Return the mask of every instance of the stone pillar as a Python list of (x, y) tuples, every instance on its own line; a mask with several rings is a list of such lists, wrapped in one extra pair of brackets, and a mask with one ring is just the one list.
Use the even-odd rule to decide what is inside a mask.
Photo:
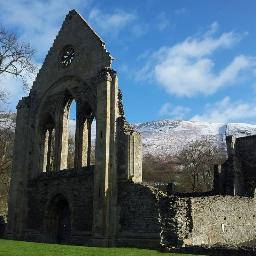
[(135, 182), (142, 182), (142, 157), (141, 138), (139, 133), (133, 132), (133, 134), (129, 135), (128, 136), (128, 146), (127, 151), (128, 149), (127, 160), (127, 167), (128, 179), (130, 179), (134, 181)]
[(52, 153), (52, 143), (53, 133), (53, 129), (48, 129), (50, 130), (47, 130), (46, 136), (48, 136), (47, 141), (46, 148), (47, 146), (46, 162), (46, 170), (47, 172), (52, 171), (52, 166), (51, 168), (52, 163), (52, 159), (51, 159), (53, 151)]
[(69, 109), (70, 105), (68, 103), (64, 110), (62, 122), (62, 127), (61, 142), (62, 140), (61, 147), (61, 157), (60, 166), (60, 170), (67, 169), (68, 148), (68, 142), (69, 134), (68, 130), (69, 114)]
[(90, 116), (84, 116), (83, 110), (84, 111), (86, 110), (82, 109), (80, 102), (78, 105), (77, 117), (76, 130), (76, 142), (75, 165), (77, 170), (79, 170), (83, 167), (90, 166), (91, 148), (91, 127), (93, 119), (93, 116), (89, 115)]
[(47, 129), (40, 137), (40, 171), (46, 172), (47, 162), (47, 158), (48, 144), (49, 132)]
[(227, 136), (226, 139), (227, 149), (228, 159), (224, 165), (225, 165), (225, 194), (232, 195), (239, 195), (239, 196), (243, 195), (243, 176), (241, 170), (241, 166), (239, 158), (236, 154), (236, 138), (233, 136)]
[(59, 110), (56, 115), (55, 120), (55, 125), (56, 123), (55, 130), (55, 145), (54, 149), (55, 151), (54, 156), (55, 154), (54, 161), (55, 161), (54, 166), (54, 171), (59, 171), (67, 168), (68, 145), (68, 123), (69, 111), (69, 107), (68, 105), (64, 106), (63, 103), (63, 96), (60, 100), (59, 104), (57, 104)]
[(87, 157), (86, 161), (86, 165), (89, 166), (91, 165), (91, 145), (92, 147), (91, 138), (92, 140), (91, 136), (91, 132), (93, 119), (93, 117), (91, 116), (86, 119), (87, 129), (86, 133), (87, 135), (87, 153), (85, 154)]
[(10, 187), (8, 207), (9, 207), (8, 214), (8, 222), (6, 236), (13, 239), (22, 239), (23, 231), (25, 226), (26, 212), (27, 198), (26, 189), (28, 177), (28, 173), (29, 145), (29, 141), (31, 138), (31, 132), (29, 124), (30, 104), (30, 98), (25, 96), (19, 103), (17, 107), (16, 127), (15, 132), (14, 152), (13, 157), (13, 165), (11, 182)]
[(80, 170), (82, 167), (86, 166), (87, 160), (87, 136), (88, 138), (87, 132), (87, 128), (84, 115), (83, 116), (83, 111), (81, 102), (79, 100), (77, 103), (76, 121), (76, 125), (75, 144), (75, 168), (76, 170)]
[(97, 108), (96, 119), (97, 123), (96, 128), (96, 145), (95, 160), (96, 162), (94, 176), (94, 206), (93, 235), (99, 244), (106, 246), (114, 242), (109, 240), (115, 232), (115, 223), (116, 217), (115, 213), (116, 209), (116, 163), (115, 130), (117, 110), (116, 108), (117, 104), (117, 84), (115, 81), (115, 77), (112, 71), (108, 70), (104, 70), (98, 78), (97, 85)]
[(119, 132), (119, 148), (118, 157), (119, 165), (118, 167), (119, 175), (118, 179), (121, 181), (125, 181), (130, 180), (137, 183), (142, 182), (142, 150), (141, 137), (139, 133), (135, 131), (132, 127), (126, 127), (129, 125), (120, 123), (118, 124), (125, 127)]
[(108, 240), (109, 246), (114, 246), (115, 244), (116, 234), (118, 226), (117, 207), (117, 139), (117, 119), (119, 114), (118, 105), (118, 78), (115, 72), (113, 70), (110, 74), (112, 79), (110, 95), (110, 146), (110, 155), (109, 166), (110, 166), (108, 179), (109, 187), (109, 197), (108, 212), (106, 223), (107, 228), (106, 232), (106, 236)]

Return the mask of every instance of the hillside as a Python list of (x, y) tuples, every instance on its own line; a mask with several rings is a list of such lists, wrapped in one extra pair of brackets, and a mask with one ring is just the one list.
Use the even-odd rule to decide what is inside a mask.
[(215, 123), (192, 121), (170, 120), (162, 120), (158, 121), (155, 121), (137, 124), (136, 123), (135, 128), (140, 132), (142, 136), (143, 150), (143, 154), (149, 154), (161, 156), (172, 155), (172, 156), (176, 154), (185, 146), (189, 143), (189, 142), (206, 138), (216, 145), (224, 152), (226, 151), (225, 137), (229, 135), (233, 135), (239, 137), (247, 136), (256, 134), (256, 125), (247, 124), (241, 123), (230, 123), (226, 124), (222, 123)]
[[(143, 155), (150, 154), (155, 156), (164, 157), (168, 155), (174, 156), (184, 147), (190, 142), (193, 141), (203, 139), (207, 139), (219, 147), (221, 151), (226, 152), (226, 146), (225, 139), (226, 135), (232, 135), (239, 137), (247, 136), (256, 134), (256, 123), (255, 125), (243, 123), (230, 123), (226, 124), (222, 123), (214, 123), (194, 121), (172, 120), (160, 120), (158, 121), (154, 121), (136, 124), (133, 125), (140, 133), (142, 137), (143, 149)], [(70, 125), (70, 130), (73, 137), (75, 133), (75, 120), (71, 120)], [(96, 133), (96, 125), (93, 121), (92, 139), (94, 144)], [(11, 114), (10, 117), (14, 119), (15, 114)]]

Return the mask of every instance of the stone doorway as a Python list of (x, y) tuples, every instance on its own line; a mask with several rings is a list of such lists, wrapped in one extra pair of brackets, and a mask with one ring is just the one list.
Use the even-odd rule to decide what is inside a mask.
[(63, 195), (57, 195), (51, 200), (45, 217), (46, 217), (46, 223), (47, 239), (49, 242), (58, 243), (68, 243), (70, 242), (71, 230), (71, 214), (69, 205), (67, 200), (66, 199)]

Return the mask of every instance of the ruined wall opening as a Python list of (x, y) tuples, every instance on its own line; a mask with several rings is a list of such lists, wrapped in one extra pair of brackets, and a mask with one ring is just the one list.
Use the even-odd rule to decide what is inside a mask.
[(63, 111), (63, 115), (61, 118), (61, 126), (62, 128), (60, 134), (60, 138), (57, 139), (60, 140), (61, 157), (60, 158), (60, 170), (70, 169), (74, 168), (74, 161), (75, 148), (73, 144), (71, 143), (75, 140), (71, 137), (76, 132), (71, 130), (76, 129), (76, 120), (72, 120), (77, 118), (76, 117), (76, 102), (71, 95), (67, 95), (66, 98)]
[(71, 169), (79, 170), (84, 167), (89, 167), (95, 163), (95, 131), (96, 121), (92, 109), (88, 103), (80, 99), (75, 99), (70, 96), (67, 96), (64, 106), (63, 115), (61, 118), (62, 126), (62, 130), (60, 138), (61, 148), (60, 170)]
[(60, 194), (54, 197), (50, 202), (46, 213), (45, 218), (47, 240), (50, 242), (61, 243), (65, 243), (69, 242), (71, 234), (71, 213), (70, 208), (68, 202), (64, 196)]
[(44, 123), (43, 128), (41, 134), (41, 168), (43, 172), (49, 172), (54, 170), (55, 164), (55, 123), (53, 119), (50, 115), (47, 115), (44, 119)]
[(76, 117), (77, 105), (75, 100), (72, 100), (70, 104), (69, 110), (68, 123), (68, 127), (67, 131), (68, 135), (68, 145), (67, 164), (67, 168), (70, 169), (74, 168), (75, 164), (75, 142), (76, 124)]
[(78, 105), (77, 121), (76, 128), (77, 126), (75, 142), (76, 142), (76, 158), (77, 168), (89, 167), (95, 163), (95, 134), (96, 120), (93, 114), (92, 110), (90, 106), (87, 102), (83, 102), (79, 104)]

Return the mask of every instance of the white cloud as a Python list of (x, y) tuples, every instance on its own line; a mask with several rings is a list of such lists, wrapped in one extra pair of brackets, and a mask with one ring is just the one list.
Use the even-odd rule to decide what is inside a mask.
[(227, 122), (237, 122), (255, 120), (256, 116), (256, 102), (252, 102), (234, 101), (233, 103), (229, 97), (225, 97), (220, 101), (216, 102), (213, 104), (207, 105), (204, 111), (205, 112), (200, 115), (195, 115), (191, 120), (199, 121), (220, 122), (226, 123)]
[(215, 22), (210, 27), (208, 31), (202, 35), (187, 38), (182, 42), (170, 47), (162, 47), (157, 52), (153, 53), (143, 68), (138, 72), (137, 77), (138, 80), (153, 79), (169, 93), (173, 95), (190, 97), (199, 94), (209, 95), (214, 93), (222, 87), (236, 83), (242, 76), (243, 72), (252, 70), (256, 65), (256, 59), (253, 57), (242, 55), (235, 56), (232, 61), (221, 70), (217, 72), (215, 70), (216, 63), (213, 59), (213, 55), (217, 50), (230, 48), (239, 42), (241, 37), (232, 32), (224, 33), (216, 37), (216, 32), (218, 28), (218, 24)]
[(10, 0), (8, 1), (1, 1), (1, 7), (0, 18), (4, 26), (7, 26), (18, 30), (22, 40), (26, 42), (30, 42), (33, 47), (38, 51), (38, 56), (42, 57), (46, 54), (54, 39), (66, 14), (67, 14), (69, 10), (76, 8), (78, 9), (87, 5), (90, 0), (72, 0), (68, 1), (62, 0), (57, 1), (53, 0), (43, 1), (45, 0), (37, 0), (33, 1), (27, 0)]
[(159, 112), (160, 116), (162, 116), (175, 119), (184, 119), (187, 114), (191, 111), (190, 108), (185, 107), (181, 106), (173, 106), (169, 103), (166, 103), (161, 107)]
[(132, 23), (137, 19), (137, 16), (133, 13), (129, 13), (119, 9), (114, 10), (113, 13), (106, 13), (98, 9), (94, 9), (90, 12), (89, 17), (89, 21), (100, 29), (105, 33), (111, 33), (115, 35), (121, 30)]

